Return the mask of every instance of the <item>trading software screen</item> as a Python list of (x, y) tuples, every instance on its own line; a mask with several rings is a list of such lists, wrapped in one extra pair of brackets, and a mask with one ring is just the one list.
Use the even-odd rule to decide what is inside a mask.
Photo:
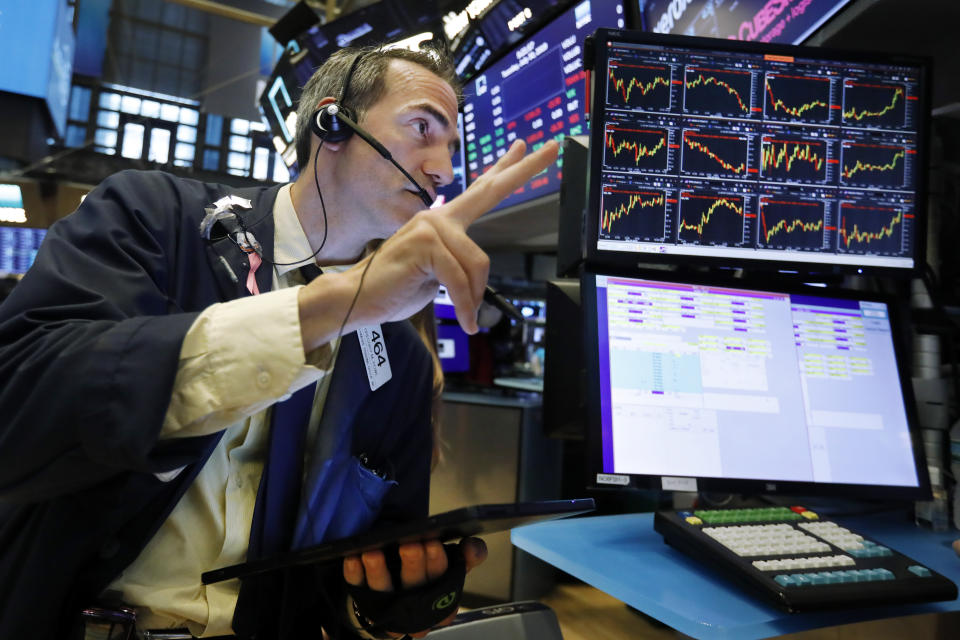
[[(754, 45), (725, 44), (707, 40), (666, 37), (658, 44), (616, 40), (616, 32), (603, 41), (598, 35), (592, 146), (594, 177), (591, 194), (591, 255), (602, 263), (605, 257), (656, 254), (676, 261), (687, 255), (745, 265), (762, 261), (786, 262), (801, 270), (820, 271), (826, 265), (848, 271), (864, 268), (910, 272), (922, 258), (922, 208), (924, 115), (927, 110), (924, 63), (883, 62), (812, 56), (811, 49)], [(640, 34), (639, 40), (658, 37)]]
[(916, 487), (919, 483), (887, 303), (873, 300), (690, 284), (589, 274), (586, 292), (595, 294), (595, 337), (590, 345), (598, 357), (599, 413), (603, 473), (681, 477)]

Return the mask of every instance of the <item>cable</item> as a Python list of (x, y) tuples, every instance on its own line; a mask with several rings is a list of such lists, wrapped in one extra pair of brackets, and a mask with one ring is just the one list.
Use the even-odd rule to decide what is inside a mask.
[(337, 345), (331, 356), (328, 360), (325, 370), (329, 369), (339, 351), (343, 331), (350, 317), (358, 299), (366, 276), (375, 256), (379, 250), (381, 245), (374, 249), (367, 264), (362, 271), (359, 284), (338, 331), (336, 339)]
[[(338, 330), (336, 339), (336, 346), (333, 348), (324, 368), (325, 375), (322, 383), (323, 387), (322, 391), (318, 388), (317, 397), (326, 398), (333, 377), (331, 369), (338, 355), (342, 342), (343, 331), (350, 317), (359, 297), (368, 271), (381, 245), (378, 245), (371, 254), (368, 262), (361, 274), (357, 289), (349, 306), (342, 322)], [(316, 510), (308, 509), (307, 513), (310, 529), (315, 524), (316, 514), (323, 510)]]
[[(328, 235), (328, 218), (318, 178), (318, 167), (317, 165), (320, 151), (323, 145), (323, 139), (321, 138), (315, 154), (314, 163), (314, 178), (318, 196), (320, 200), (324, 224), (324, 233), (319, 247), (310, 255), (302, 259), (291, 262), (276, 262), (268, 259), (259, 252), (257, 252), (262, 261), (273, 266), (287, 266), (298, 265), (314, 258), (321, 252), (325, 245)], [(238, 222), (246, 239), (250, 246), (255, 245), (246, 226), (241, 218), (237, 216)], [(269, 213), (265, 214), (249, 225), (256, 226), (262, 220), (269, 215), (274, 215), (272, 209)], [(238, 243), (236, 239), (230, 236), (231, 241), (243, 250), (243, 247)]]

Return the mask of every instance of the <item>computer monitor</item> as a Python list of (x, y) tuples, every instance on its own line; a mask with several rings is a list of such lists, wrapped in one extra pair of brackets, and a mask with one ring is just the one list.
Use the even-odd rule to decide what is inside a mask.
[(840, 292), (818, 288), (758, 288), (716, 279), (698, 282), (585, 273), (581, 282), (586, 338), (589, 465), (593, 487), (630, 487), (665, 490), (890, 499), (916, 499), (929, 495), (928, 479), (918, 435), (910, 379), (901, 357), (895, 302), (888, 298), (864, 292)]
[[(584, 38), (600, 26), (623, 26), (625, 9), (620, 1), (582, 0), (561, 13), (530, 37), (520, 43), (505, 56), (468, 82), (464, 89), (465, 102), (463, 108), (467, 184), (472, 183), (499, 159), (516, 139), (524, 139), (530, 148), (537, 148), (550, 139), (586, 133), (585, 113), (586, 99), (583, 65)], [(500, 209), (559, 192), (562, 164), (562, 156), (556, 164), (533, 178), (496, 207)]]
[(446, 287), (441, 285), (436, 296), (433, 301), (433, 305), (437, 328), (437, 352), (444, 374), (468, 372), (470, 368), (470, 358), (469, 335), (464, 332), (457, 321), (455, 307)]
[(924, 263), (926, 165), (930, 78), (928, 60), (884, 54), (840, 53), (820, 49), (598, 29), (592, 42), (593, 93), (589, 195), (587, 213), (587, 261), (593, 264), (632, 267), (640, 263), (690, 263), (753, 269), (761, 268), (814, 273), (866, 273), (911, 277)]
[(42, 228), (12, 227), (0, 226), (0, 275), (15, 274), (24, 274), (32, 265), (47, 230)]

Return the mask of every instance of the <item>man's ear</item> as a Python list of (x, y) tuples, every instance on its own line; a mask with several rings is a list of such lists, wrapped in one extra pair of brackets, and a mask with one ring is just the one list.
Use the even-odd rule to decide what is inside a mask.
[[(338, 143), (328, 142), (330, 141), (323, 141), (323, 148), (334, 152), (339, 151), (342, 147), (342, 142)], [(314, 113), (318, 110), (332, 103), (336, 103), (336, 98), (329, 96), (321, 99), (318, 103)]]

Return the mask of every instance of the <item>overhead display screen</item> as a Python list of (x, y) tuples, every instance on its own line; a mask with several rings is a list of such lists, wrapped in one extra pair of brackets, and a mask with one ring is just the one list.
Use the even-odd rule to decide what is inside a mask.
[(645, 30), (657, 33), (665, 33), (750, 41), (800, 44), (851, 1), (849, 0), (738, 0), (734, 1), (714, 0), (639, 0)]
[[(573, 6), (471, 81), (465, 88), (465, 103), (463, 109), (464, 134), (468, 184), (472, 182), (496, 162), (516, 139), (524, 139), (531, 150), (538, 148), (551, 138), (561, 141), (567, 135), (581, 135), (587, 132), (585, 117), (586, 97), (582, 55), (584, 38), (597, 28), (623, 26), (623, 6), (618, 2), (587, 0)], [(501, 203), (500, 209), (559, 191), (563, 160), (561, 156), (556, 164), (534, 178)]]

